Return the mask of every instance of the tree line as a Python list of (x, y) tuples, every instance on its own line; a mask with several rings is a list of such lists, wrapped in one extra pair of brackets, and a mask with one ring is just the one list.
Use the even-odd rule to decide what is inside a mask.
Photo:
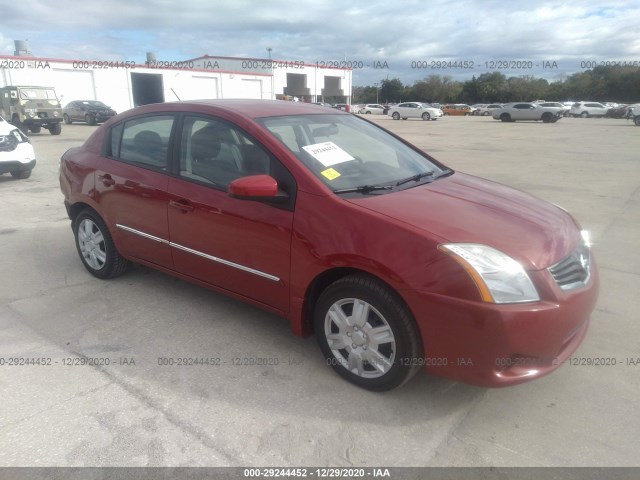
[(395, 103), (403, 101), (414, 101), (448, 103), (505, 103), (515, 101), (532, 101), (540, 98), (549, 101), (606, 101), (622, 103), (640, 103), (640, 68), (620, 66), (599, 66), (592, 69), (570, 75), (565, 79), (552, 82), (529, 75), (507, 77), (500, 72), (485, 73), (466, 81), (458, 81), (447, 75), (431, 75), (410, 85), (404, 85), (399, 78), (381, 80), (379, 86), (365, 86), (353, 87), (353, 103)]

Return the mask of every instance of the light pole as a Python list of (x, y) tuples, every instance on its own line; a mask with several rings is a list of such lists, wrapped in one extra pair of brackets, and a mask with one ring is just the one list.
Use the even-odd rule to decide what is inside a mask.
[(380, 103), (379, 102), (379, 83), (375, 82), (374, 85), (376, 88), (376, 104)]
[(270, 47), (265, 48), (268, 52), (269, 65), (271, 76), (271, 82), (270, 80), (271, 87), (270, 98), (272, 101), (275, 97), (274, 88), (274, 77), (273, 79), (274, 74), (274, 70), (272, 65), (271, 64), (271, 56), (272, 48)]

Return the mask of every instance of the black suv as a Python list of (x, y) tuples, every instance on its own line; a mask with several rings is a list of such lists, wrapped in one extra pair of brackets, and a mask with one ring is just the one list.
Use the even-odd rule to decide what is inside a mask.
[(90, 125), (94, 125), (104, 122), (117, 114), (116, 112), (102, 102), (93, 100), (78, 100), (69, 102), (63, 109), (63, 118), (66, 124), (70, 124), (74, 121), (83, 121)]

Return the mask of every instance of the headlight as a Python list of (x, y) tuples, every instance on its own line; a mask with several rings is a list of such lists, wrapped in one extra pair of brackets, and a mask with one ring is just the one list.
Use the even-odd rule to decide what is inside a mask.
[(59, 116), (59, 112), (58, 111), (54, 111), (53, 114), (54, 117), (58, 117)]
[(479, 290), (483, 301), (494, 303), (513, 303), (532, 302), (540, 300), (537, 290), (521, 264), (507, 255), (489, 246), (480, 244), (458, 243), (460, 244), (442, 244), (438, 246), (439, 250), (449, 255), (463, 267), (471, 277)]

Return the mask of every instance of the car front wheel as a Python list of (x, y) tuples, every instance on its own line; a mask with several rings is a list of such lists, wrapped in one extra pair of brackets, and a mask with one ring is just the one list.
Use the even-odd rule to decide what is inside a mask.
[(66, 125), (72, 124), (72, 122), (68, 114), (63, 114), (63, 119)]
[(90, 209), (86, 209), (77, 216), (73, 223), (73, 229), (76, 242), (76, 246), (82, 262), (85, 267), (92, 275), (102, 279), (113, 278), (122, 274), (127, 269), (129, 262), (120, 255), (104, 222), (96, 212)]
[(422, 344), (416, 323), (408, 309), (393, 291), (374, 278), (364, 274), (355, 274), (343, 278), (333, 283), (322, 293), (315, 307), (314, 325), (319, 344), (328, 364), (342, 377), (363, 388), (374, 391), (386, 391), (403, 385), (420, 369), (422, 354)]
[(430, 114), (428, 112), (424, 112), (422, 115), (422, 119), (426, 121), (426, 120), (430, 120)]
[(635, 117), (634, 118), (634, 123), (636, 126), (640, 126), (640, 115)]

